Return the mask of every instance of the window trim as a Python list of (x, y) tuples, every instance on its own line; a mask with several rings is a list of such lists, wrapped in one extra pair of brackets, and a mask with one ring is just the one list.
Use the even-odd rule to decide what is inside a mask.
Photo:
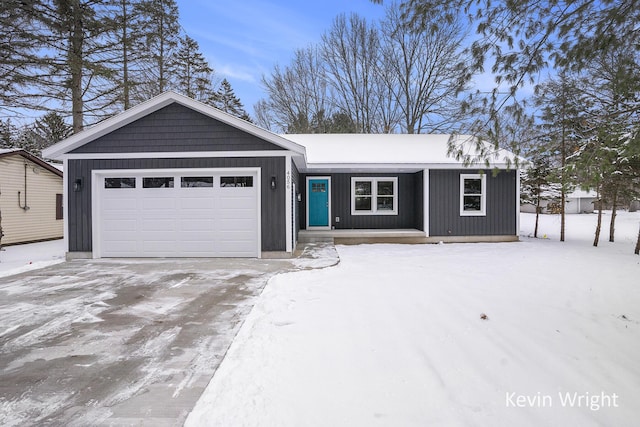
[[(460, 197), (459, 201), (460, 205), (460, 216), (486, 216), (486, 200), (487, 196), (486, 187), (486, 174), (460, 174)], [(464, 211), (464, 199), (465, 195), (464, 190), (464, 183), (465, 179), (480, 179), (481, 181), (480, 205), (481, 209), (478, 211)], [(473, 194), (474, 197), (479, 195), (477, 194)], [(470, 197), (472, 194), (469, 194)]]
[[(355, 176), (351, 178), (351, 215), (398, 215), (398, 176), (382, 177)], [(371, 182), (372, 190), (371, 198), (372, 200), (372, 209), (369, 211), (357, 210), (355, 209), (356, 205), (355, 183), (360, 181), (367, 181)], [(377, 206), (377, 198), (380, 196), (377, 194), (378, 182), (382, 181), (389, 181), (393, 183), (393, 210), (382, 210), (378, 211)], [(384, 195), (381, 197), (390, 197)]]

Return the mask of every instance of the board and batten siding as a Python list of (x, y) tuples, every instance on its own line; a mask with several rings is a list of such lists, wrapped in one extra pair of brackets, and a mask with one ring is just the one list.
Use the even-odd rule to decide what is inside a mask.
[(430, 170), (429, 177), (429, 230), (430, 236), (480, 236), (491, 235), (496, 236), (516, 234), (516, 219), (517, 213), (516, 202), (517, 188), (516, 171), (512, 170), (508, 171), (500, 170), (495, 177), (490, 169), (482, 171), (486, 176), (486, 216), (460, 216), (460, 175), (478, 173), (478, 170)]
[[(331, 176), (331, 225), (337, 229), (423, 229), (423, 207), (422, 172), (414, 173), (383, 173), (370, 172), (366, 173), (347, 173), (317, 174), (319, 176)], [(351, 177), (398, 177), (398, 215), (351, 215), (351, 209), (352, 197), (351, 190)], [(300, 205), (300, 211), (299, 220), (302, 228), (306, 228), (306, 177), (313, 178), (316, 174), (305, 174), (300, 176), (302, 201)], [(335, 222), (338, 216), (339, 221)]]
[(90, 153), (123, 153), (188, 151), (193, 152), (218, 151), (247, 151), (282, 150), (282, 148), (261, 139), (229, 125), (179, 104), (174, 103), (111, 132), (72, 151), (73, 154)]
[[(43, 240), (63, 238), (63, 219), (56, 219), (56, 194), (63, 194), (63, 178), (26, 159), (18, 154), (0, 157), (0, 212), (2, 216), (2, 230), (4, 234), (1, 243), (5, 245)], [(22, 209), (20, 205), (24, 206), (25, 200), (25, 163), (27, 167), (27, 184), (26, 193), (28, 210)], [(18, 192), (20, 192), (20, 202), (18, 198)]]
[[(228, 168), (257, 167), (261, 168), (261, 229), (262, 251), (286, 251), (285, 222), (285, 157), (231, 158), (201, 158), (151, 159), (147, 158), (135, 159), (72, 159), (68, 161), (68, 174), (74, 179), (69, 179), (69, 213), (69, 252), (92, 252), (91, 177), (93, 170), (116, 169), (151, 169)], [(75, 178), (83, 178), (83, 189), (79, 192), (73, 192), (73, 182)], [(275, 190), (270, 189), (271, 176), (275, 176), (279, 184)]]

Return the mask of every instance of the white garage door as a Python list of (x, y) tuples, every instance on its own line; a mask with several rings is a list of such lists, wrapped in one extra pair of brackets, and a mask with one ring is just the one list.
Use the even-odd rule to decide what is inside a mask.
[(99, 250), (94, 255), (100, 257), (258, 257), (260, 253), (259, 222), (259, 185), (256, 170), (217, 170), (130, 171), (114, 171), (99, 173), (94, 177), (97, 194), (94, 210), (97, 214), (97, 233), (94, 237), (94, 249), (98, 244)]

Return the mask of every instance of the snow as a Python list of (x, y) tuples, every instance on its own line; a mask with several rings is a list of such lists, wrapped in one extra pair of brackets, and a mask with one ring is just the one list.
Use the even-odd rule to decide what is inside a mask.
[[(307, 134), (287, 134), (281, 136), (306, 148), (306, 160), (310, 167), (335, 164), (350, 164), (363, 166), (369, 164), (401, 164), (408, 165), (461, 164), (458, 160), (448, 154), (450, 134)], [(467, 135), (459, 135), (455, 137), (455, 144), (464, 147), (464, 151), (468, 153), (475, 153), (475, 147), (471, 141), (472, 137)], [(499, 150), (493, 160), (497, 163), (503, 163), (506, 158), (514, 158), (507, 150)]]
[(271, 279), (228, 351), (227, 355), (187, 420), (185, 426), (249, 426), (266, 425), (295, 426), (444, 425), (449, 426), (636, 425), (640, 412), (637, 400), (640, 390), (640, 285), (640, 257), (633, 255), (640, 214), (623, 212), (618, 215), (616, 243), (607, 242), (609, 214), (605, 215), (600, 247), (591, 246), (597, 215), (568, 215), (567, 242), (559, 243), (559, 217), (552, 215), (541, 215), (540, 240), (528, 237), (533, 231), (534, 215), (521, 214), (522, 241), (517, 243), (337, 246), (341, 262), (334, 267), (283, 274)]
[(46, 267), (55, 264), (65, 261), (65, 248), (63, 239), (49, 241), (22, 245), (4, 246), (0, 252), (0, 277), (5, 277), (28, 271)]

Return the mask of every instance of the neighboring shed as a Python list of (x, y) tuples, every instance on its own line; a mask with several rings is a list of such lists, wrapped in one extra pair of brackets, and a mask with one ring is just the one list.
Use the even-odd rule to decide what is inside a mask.
[(565, 213), (573, 214), (586, 213), (593, 213), (595, 208), (595, 204), (597, 200), (597, 193), (593, 191), (588, 191), (577, 189), (571, 193), (567, 194), (566, 198)]
[(1, 224), (3, 236), (0, 242), (5, 245), (63, 238), (63, 173), (57, 168), (22, 149), (0, 149), (0, 204)]

